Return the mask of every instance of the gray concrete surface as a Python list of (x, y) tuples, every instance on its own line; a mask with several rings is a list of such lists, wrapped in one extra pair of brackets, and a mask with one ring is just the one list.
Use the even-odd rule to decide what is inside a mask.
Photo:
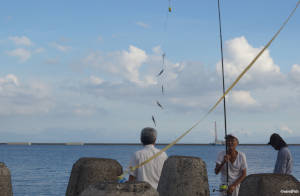
[(117, 177), (122, 174), (122, 167), (117, 161), (112, 159), (96, 158), (80, 158), (73, 166), (69, 181), (68, 188), (67, 186), (66, 196), (77, 196), (86, 188), (90, 185), (99, 182), (113, 181), (117, 181)]
[(209, 189), (207, 173), (206, 165), (204, 161), (197, 157), (179, 156), (171, 156), (165, 161), (162, 172), (159, 182), (158, 187), (158, 191), (161, 196), (207, 196), (210, 194)]
[(239, 192), (239, 196), (300, 196), (300, 184), (298, 180), (294, 177), (292, 175), (270, 174), (254, 174), (246, 177), (241, 184)]

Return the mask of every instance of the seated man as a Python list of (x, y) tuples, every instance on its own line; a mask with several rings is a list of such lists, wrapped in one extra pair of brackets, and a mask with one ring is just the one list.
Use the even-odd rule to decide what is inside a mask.
[[(141, 167), (133, 171), (129, 172), (129, 181), (134, 181), (134, 180), (147, 182), (155, 189), (157, 189), (158, 184), (162, 169), (165, 160), (168, 158), (165, 152), (162, 153), (162, 154), (157, 157)], [(144, 146), (144, 148), (134, 153), (132, 157), (130, 162), (129, 167), (133, 167), (147, 160), (155, 154), (159, 152), (160, 150), (154, 147), (155, 142), (157, 137), (157, 132), (154, 128), (146, 127), (141, 131), (141, 135), (140, 137), (141, 141)]]

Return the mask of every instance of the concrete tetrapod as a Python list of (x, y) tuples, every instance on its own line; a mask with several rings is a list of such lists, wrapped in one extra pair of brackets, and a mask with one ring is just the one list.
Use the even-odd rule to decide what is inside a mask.
[(13, 195), (12, 191), (11, 176), (9, 169), (6, 166), (3, 162), (0, 162), (0, 196), (11, 196)]
[(137, 182), (123, 183), (111, 182), (97, 183), (93, 185), (91, 185), (83, 191), (80, 195), (81, 196), (159, 196), (158, 192), (148, 183), (146, 182), (141, 182), (135, 181)]
[(122, 174), (122, 167), (117, 161), (112, 159), (96, 158), (80, 158), (73, 166), (69, 181), (68, 188), (67, 186), (66, 196), (77, 196), (86, 188), (90, 185), (99, 182), (113, 181), (117, 181), (117, 177)]
[(179, 156), (171, 156), (165, 161), (161, 175), (158, 186), (158, 191), (161, 196), (209, 196), (209, 187), (206, 166), (205, 162), (201, 160), (202, 159), (197, 157)]
[(300, 196), (300, 183), (296, 178), (291, 175), (275, 174), (253, 174), (246, 177), (241, 184), (239, 192), (239, 196), (284, 196), (282, 195), (289, 196)]

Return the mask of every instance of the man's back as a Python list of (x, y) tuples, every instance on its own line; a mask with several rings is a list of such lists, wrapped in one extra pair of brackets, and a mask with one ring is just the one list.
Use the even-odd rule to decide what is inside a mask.
[[(130, 173), (130, 175), (136, 176), (136, 180), (141, 181), (145, 181), (149, 183), (153, 188), (157, 189), (158, 184), (162, 169), (165, 160), (168, 158), (165, 152), (159, 156), (149, 162), (143, 166)], [(150, 144), (151, 145), (145, 145), (144, 148), (134, 153), (132, 157), (130, 162), (130, 166), (135, 166), (147, 160), (155, 154), (159, 152), (159, 149), (155, 148), (154, 145)]]

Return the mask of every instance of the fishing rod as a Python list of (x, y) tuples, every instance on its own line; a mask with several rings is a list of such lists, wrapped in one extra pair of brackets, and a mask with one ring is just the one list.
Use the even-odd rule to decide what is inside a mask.
[[(228, 152), (228, 148), (226, 140), (227, 134), (227, 126), (226, 109), (226, 97), (224, 96), (225, 94), (225, 87), (224, 70), (224, 64), (223, 47), (222, 31), (221, 18), (220, 1), (221, 0), (218, 0), (218, 10), (219, 28), (220, 46), (221, 58), (222, 72), (222, 76), (223, 92), (224, 100), (223, 98), (224, 115), (224, 119), (225, 137), (225, 141), (226, 155)], [(226, 162), (226, 166), (227, 174), (226, 179), (227, 185), (228, 187), (229, 175), (228, 176), (229, 167), (228, 162)], [(227, 195), (228, 196), (228, 192)]]

